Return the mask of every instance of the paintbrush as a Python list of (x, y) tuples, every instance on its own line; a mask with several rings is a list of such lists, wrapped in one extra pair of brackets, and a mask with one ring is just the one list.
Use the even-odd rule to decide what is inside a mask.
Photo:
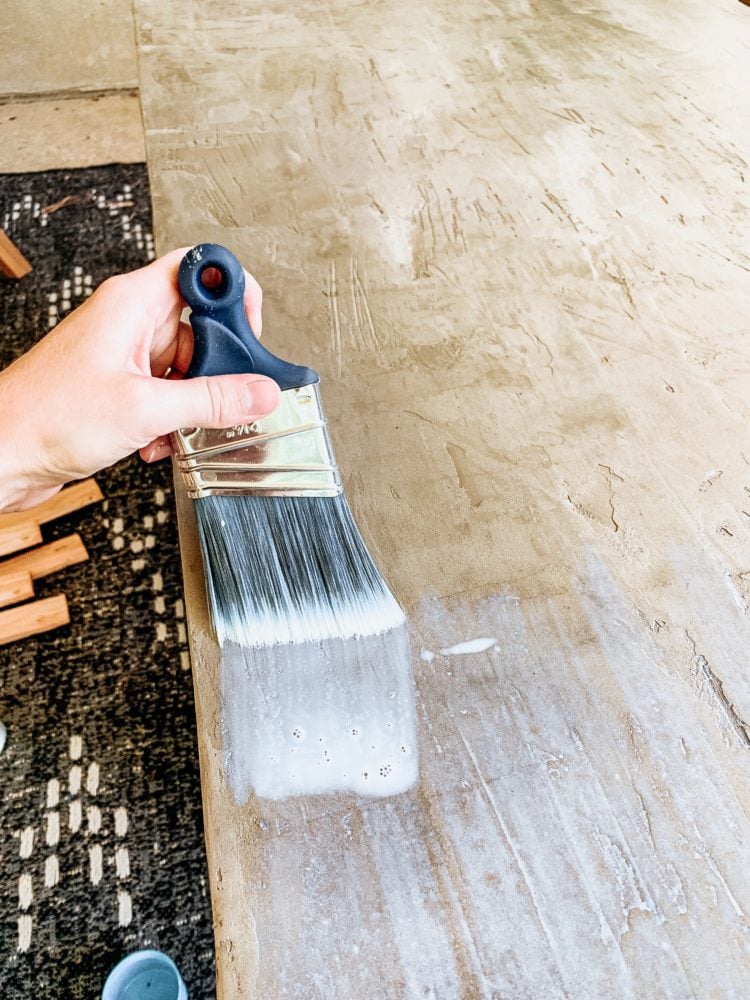
[[(405, 621), (404, 614), (374, 563), (352, 516), (334, 458), (319, 394), (319, 374), (310, 368), (291, 364), (270, 353), (253, 334), (244, 309), (244, 271), (235, 257), (224, 247), (203, 243), (186, 253), (179, 270), (179, 289), (191, 310), (194, 350), (186, 377), (252, 372), (273, 378), (281, 387), (280, 403), (272, 414), (252, 423), (223, 430), (193, 428), (178, 430), (173, 436), (176, 461), (195, 504), (211, 618), (219, 643), (261, 646), (378, 634)], [(208, 271), (219, 282), (203, 283)]]

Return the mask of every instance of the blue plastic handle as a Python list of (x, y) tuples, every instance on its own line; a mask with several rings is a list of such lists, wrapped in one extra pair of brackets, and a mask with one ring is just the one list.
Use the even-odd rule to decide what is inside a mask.
[[(245, 278), (243, 269), (236, 257), (222, 245), (206, 243), (198, 245), (189, 250), (180, 264), (178, 281), (181, 294), (192, 310), (190, 320), (194, 337), (193, 356), (185, 377), (249, 373), (267, 376), (277, 382), (282, 390), (305, 386), (319, 382), (319, 374), (308, 367), (294, 365), (279, 358), (266, 349), (254, 335), (247, 318), (244, 305)], [(214, 287), (208, 287), (202, 280), (207, 269), (215, 269), (221, 278)]]

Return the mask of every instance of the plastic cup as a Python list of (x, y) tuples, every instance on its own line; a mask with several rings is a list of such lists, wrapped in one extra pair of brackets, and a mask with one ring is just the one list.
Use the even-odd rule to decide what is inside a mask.
[(186, 987), (174, 962), (165, 954), (156, 950), (140, 950), (127, 956), (111, 971), (105, 983), (102, 994), (102, 1000), (188, 1000), (188, 993)]

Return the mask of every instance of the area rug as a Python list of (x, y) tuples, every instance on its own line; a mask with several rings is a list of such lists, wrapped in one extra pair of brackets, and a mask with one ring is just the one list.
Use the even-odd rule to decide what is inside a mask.
[[(193, 1000), (210, 1000), (214, 995), (213, 940), (204, 849), (192, 685), (186, 637), (179, 552), (169, 462), (148, 466), (135, 456), (96, 476), (106, 501), (46, 527), (45, 541), (79, 531), (91, 560), (38, 583), (38, 596), (64, 592), (70, 605), (70, 626), (0, 648), (0, 718), (8, 730), (7, 746), (0, 756), (0, 835), (2, 918), (0, 925), (0, 996), (5, 1000), (92, 1000), (99, 996), (108, 971), (129, 951), (158, 947), (177, 963)], [(75, 170), (0, 176), (0, 224), (33, 265), (33, 273), (18, 283), (0, 278), (0, 367), (6, 367), (109, 275), (142, 266), (153, 256), (148, 178), (144, 164)]]

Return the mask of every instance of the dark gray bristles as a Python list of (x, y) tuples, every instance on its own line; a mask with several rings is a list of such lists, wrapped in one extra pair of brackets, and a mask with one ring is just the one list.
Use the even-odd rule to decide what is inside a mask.
[(334, 497), (294, 496), (207, 496), (195, 501), (211, 614), (219, 643), (231, 641), (243, 646), (260, 646), (377, 634), (404, 622), (404, 614), (373, 562), (354, 521), (344, 494)]

